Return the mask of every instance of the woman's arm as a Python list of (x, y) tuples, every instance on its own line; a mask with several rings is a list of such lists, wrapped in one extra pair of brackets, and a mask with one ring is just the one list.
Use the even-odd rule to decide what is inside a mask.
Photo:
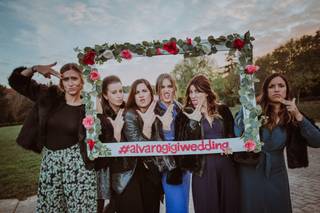
[(48, 78), (52, 75), (56, 76), (60, 78), (60, 74), (52, 69), (51, 67), (55, 65), (55, 62), (54, 64), (46, 65), (41, 65), (33, 66), (32, 68), (20, 67), (15, 69), (10, 76), (8, 80), (11, 87), (19, 93), (27, 97), (33, 101), (36, 101), (40, 95), (42, 93), (46, 92), (48, 88), (48, 86), (41, 84), (37, 83), (36, 81), (32, 80), (32, 77), (35, 72), (38, 72)]
[(320, 148), (320, 129), (314, 124), (304, 116), (302, 120), (298, 124), (300, 128), (300, 132), (303, 137), (307, 140), (309, 146), (316, 148)]

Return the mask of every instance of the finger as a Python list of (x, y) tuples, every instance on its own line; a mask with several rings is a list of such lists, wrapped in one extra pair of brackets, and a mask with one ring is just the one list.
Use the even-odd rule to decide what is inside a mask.
[(156, 101), (153, 101), (150, 105), (148, 109), (149, 113), (151, 111), (154, 111), (156, 105)]
[(52, 67), (56, 65), (58, 63), (56, 62), (53, 63), (46, 66)]
[(113, 121), (111, 117), (107, 117), (107, 119), (111, 122), (109, 123), (113, 124)]
[(295, 104), (296, 104), (296, 98), (293, 98), (292, 102)]
[(116, 119), (117, 120), (118, 120), (122, 117), (123, 109), (120, 109), (117, 114)]
[(60, 73), (52, 69), (50, 69), (50, 74), (51, 74), (59, 78), (60, 80), (62, 78)]
[(138, 110), (135, 111), (141, 116), (139, 117), (143, 117), (143, 113)]
[(280, 103), (281, 103), (285, 105), (291, 105), (292, 102), (282, 98), (280, 99)]

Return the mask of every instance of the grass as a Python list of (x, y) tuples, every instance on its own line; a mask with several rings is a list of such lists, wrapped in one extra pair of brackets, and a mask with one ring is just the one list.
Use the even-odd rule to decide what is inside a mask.
[[(4, 127), (0, 128), (0, 195), (0, 199), (13, 198), (17, 198), (21, 200), (26, 198), (37, 193), (37, 187), (39, 171), (41, 156), (30, 151), (25, 150), (16, 144), (15, 140), (20, 130), (21, 126), (11, 126), (9, 127)], [(318, 122), (320, 122), (320, 101), (312, 101), (310, 102), (305, 102), (298, 105), (299, 109)], [(240, 109), (240, 105), (231, 108), (233, 115)]]
[(0, 193), (0, 199), (13, 198), (17, 198), (21, 200), (26, 198), (31, 195), (35, 195), (37, 192), (37, 187), (41, 156), (30, 151), (25, 150), (16, 144), (15, 140), (20, 130), (21, 126), (12, 126), (8, 127), (4, 127), (0, 128)]

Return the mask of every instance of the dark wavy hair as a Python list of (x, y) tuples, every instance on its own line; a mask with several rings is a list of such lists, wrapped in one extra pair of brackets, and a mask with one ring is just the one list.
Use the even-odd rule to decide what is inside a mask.
[(129, 93), (128, 100), (126, 105), (126, 109), (132, 109), (137, 110), (138, 108), (138, 107), (135, 101), (135, 97), (137, 90), (137, 86), (142, 83), (146, 85), (151, 94), (151, 100), (150, 105), (153, 100), (154, 100), (153, 91), (153, 90), (150, 83), (145, 79), (138, 79), (134, 81), (132, 85)]
[(268, 118), (265, 123), (264, 126), (265, 126), (269, 129), (273, 129), (277, 124), (277, 119), (279, 116), (279, 124), (282, 125), (288, 125), (288, 124), (293, 122), (294, 124), (294, 118), (287, 110), (285, 105), (281, 104), (279, 113), (275, 115), (273, 107), (268, 97), (268, 88), (270, 83), (274, 78), (279, 77), (283, 79), (286, 85), (286, 95), (285, 99), (291, 100), (292, 98), (290, 88), (288, 81), (285, 76), (279, 73), (274, 73), (268, 76), (267, 76), (262, 85), (261, 89), (260, 94), (257, 99), (257, 103), (261, 105), (263, 115), (267, 116)]
[(218, 113), (217, 108), (217, 100), (218, 98), (214, 91), (211, 88), (208, 78), (203, 75), (197, 75), (190, 80), (187, 87), (185, 97), (186, 102), (184, 107), (190, 107), (194, 108), (192, 104), (191, 100), (189, 96), (190, 90), (190, 88), (192, 85), (200, 92), (206, 93), (208, 96), (207, 95), (208, 114), (212, 116)]
[[(108, 90), (108, 86), (113, 83), (121, 83), (121, 81), (118, 76), (112, 75), (104, 78), (102, 84), (102, 94), (103, 94), (107, 94)], [(115, 113), (109, 103), (109, 101), (104, 98), (103, 95), (101, 95), (101, 103), (103, 111), (103, 114), (113, 117)], [(120, 107), (120, 108), (124, 108), (125, 106), (125, 105), (124, 101)]]

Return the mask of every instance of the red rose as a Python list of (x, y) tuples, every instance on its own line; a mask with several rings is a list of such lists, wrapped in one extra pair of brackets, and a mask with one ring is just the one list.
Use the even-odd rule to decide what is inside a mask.
[(159, 48), (156, 49), (156, 54), (158, 55), (162, 55), (161, 49)]
[(256, 143), (252, 140), (250, 140), (250, 139), (246, 141), (244, 145), (245, 149), (247, 150), (245, 151), (254, 151), (256, 147)]
[(258, 69), (259, 71), (259, 66), (251, 65), (247, 65), (245, 68), (245, 73), (248, 74), (252, 74), (256, 72)]
[(177, 48), (176, 43), (175, 41), (169, 41), (171, 42), (166, 42), (168, 43), (163, 44), (163, 49), (167, 51), (169, 53), (175, 55), (179, 53), (179, 49)]
[(192, 39), (191, 38), (187, 38), (186, 41), (186, 42), (188, 45), (192, 45)]
[(122, 58), (129, 60), (132, 58), (132, 55), (130, 51), (126, 49), (127, 50), (122, 50), (120, 54)]
[(234, 40), (233, 43), (233, 47), (239, 50), (241, 50), (244, 46), (245, 45), (245, 41), (241, 39), (238, 38)]
[(87, 52), (86, 53), (83, 58), (83, 63), (87, 65), (92, 65), (96, 62), (94, 62), (95, 55), (96, 57), (96, 52), (94, 50), (90, 50)]
[(91, 76), (89, 76), (92, 81), (95, 81), (99, 79), (100, 77), (100, 75), (97, 69), (92, 69), (89, 75)]
[(89, 139), (88, 138), (87, 143), (89, 147), (89, 150), (92, 151), (95, 145), (95, 141), (91, 139)]

